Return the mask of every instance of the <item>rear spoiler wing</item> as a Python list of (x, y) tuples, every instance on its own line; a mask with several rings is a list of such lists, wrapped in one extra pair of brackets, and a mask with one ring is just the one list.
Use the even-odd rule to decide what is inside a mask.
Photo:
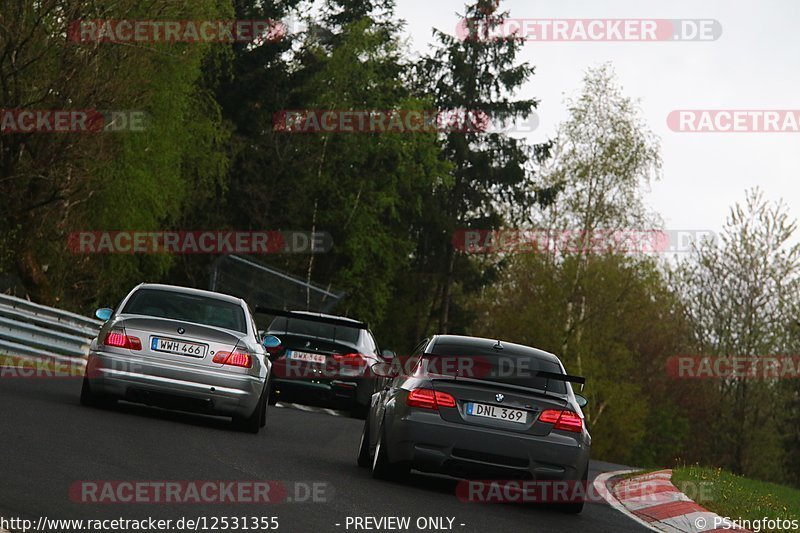
[[(580, 390), (582, 391), (585, 384), (586, 378), (572, 375), (548, 372), (544, 371), (535, 372), (537, 377), (541, 377), (546, 379), (544, 391), (544, 394), (547, 394), (549, 384), (549, 380), (553, 380), (580, 384)], [(471, 381), (479, 381), (474, 379), (461, 377), (457, 375), (448, 376), (448, 379)], [(503, 383), (504, 386), (515, 388), (521, 388), (516, 385)], [(433, 378), (434, 380), (441, 378)]]
[(539, 377), (542, 377), (549, 381), (550, 379), (558, 381), (576, 383), (581, 385), (580, 390), (582, 391), (584, 387), (586, 379), (582, 377), (565, 374), (556, 373), (540, 371), (535, 374)]
[(254, 312), (258, 314), (265, 314), (297, 319), (346, 327), (362, 329), (369, 329), (368, 324), (364, 322), (347, 319), (342, 319), (333, 317), (321, 316), (313, 314), (299, 313), (294, 311), (280, 310), (256, 306)]

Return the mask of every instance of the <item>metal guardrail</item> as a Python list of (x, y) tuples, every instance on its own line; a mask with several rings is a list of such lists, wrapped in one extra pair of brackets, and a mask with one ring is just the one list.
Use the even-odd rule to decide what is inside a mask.
[(34, 357), (47, 357), (62, 360), (87, 357), (89, 346), (103, 322), (99, 320), (35, 303), (16, 297), (0, 294), (0, 354)]

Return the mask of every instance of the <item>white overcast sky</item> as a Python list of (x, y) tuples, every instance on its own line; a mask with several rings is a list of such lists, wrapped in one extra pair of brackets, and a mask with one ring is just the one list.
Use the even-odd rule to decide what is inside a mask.
[[(609, 43), (575, 42), (526, 42), (519, 58), (536, 66), (536, 73), (518, 96), (539, 98), (540, 125), (530, 140), (537, 143), (553, 135), (557, 124), (567, 118), (563, 97), (577, 93), (586, 69), (610, 60), (627, 95), (640, 100), (642, 115), (662, 141), (663, 177), (646, 196), (650, 207), (662, 215), (667, 229), (720, 230), (732, 203), (743, 200), (745, 189), (759, 185), (769, 199), (784, 199), (794, 217), (800, 216), (796, 201), (800, 171), (800, 133), (676, 133), (667, 129), (666, 119), (671, 109), (800, 109), (800, 2), (769, 0), (756, 3), (737, 0), (671, 1), (627, 0), (502, 0), (501, 10), (509, 10), (511, 18), (622, 18), (717, 19), (722, 25), (722, 37), (712, 42), (629, 42)], [(431, 26), (453, 34), (465, 3), (460, 0), (397, 0), (397, 14), (408, 23), (406, 29), (412, 51), (425, 51), (431, 42)]]

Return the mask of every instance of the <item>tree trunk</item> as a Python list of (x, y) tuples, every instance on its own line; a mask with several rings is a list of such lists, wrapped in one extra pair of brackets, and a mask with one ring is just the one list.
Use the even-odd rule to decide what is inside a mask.
[(439, 328), (439, 333), (444, 334), (448, 333), (449, 323), (450, 293), (454, 269), (455, 255), (453, 248), (449, 246), (447, 258), (447, 270), (442, 291), (442, 295), (440, 311)]

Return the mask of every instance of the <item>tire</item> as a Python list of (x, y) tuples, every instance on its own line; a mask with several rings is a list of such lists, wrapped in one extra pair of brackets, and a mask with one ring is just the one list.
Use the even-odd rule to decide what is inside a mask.
[(249, 417), (233, 417), (232, 423), (235, 428), (240, 431), (254, 434), (258, 434), (262, 425), (262, 419), (264, 419), (265, 415), (267, 399), (267, 392), (263, 391), (261, 396), (259, 399), (257, 406)]
[(379, 438), (373, 458), (372, 465), (372, 474), (373, 478), (390, 481), (400, 479), (408, 473), (408, 469), (401, 464), (389, 462), (387, 446), (387, 441), (385, 435), (385, 427), (382, 427)]
[(82, 384), (80, 399), (80, 404), (83, 406), (98, 408), (107, 407), (111, 407), (116, 403), (116, 399), (106, 396), (102, 396), (92, 392), (88, 379), (85, 375)]
[(580, 500), (562, 504), (559, 504), (559, 510), (568, 514), (578, 514), (582, 512), (588, 489), (587, 487), (588, 481), (588, 464), (582, 476), (581, 482), (583, 483), (583, 490), (579, 491), (582, 495)]
[(269, 403), (270, 393), (271, 388), (268, 381), (266, 387), (264, 394), (266, 396), (264, 401), (261, 402), (265, 403), (261, 411), (260, 421), (259, 424), (260, 428), (264, 428), (266, 425), (266, 420), (267, 408)]
[(372, 464), (372, 459), (369, 448), (369, 420), (367, 417), (363, 428), (357, 461), (358, 466), (364, 468), (369, 468)]

